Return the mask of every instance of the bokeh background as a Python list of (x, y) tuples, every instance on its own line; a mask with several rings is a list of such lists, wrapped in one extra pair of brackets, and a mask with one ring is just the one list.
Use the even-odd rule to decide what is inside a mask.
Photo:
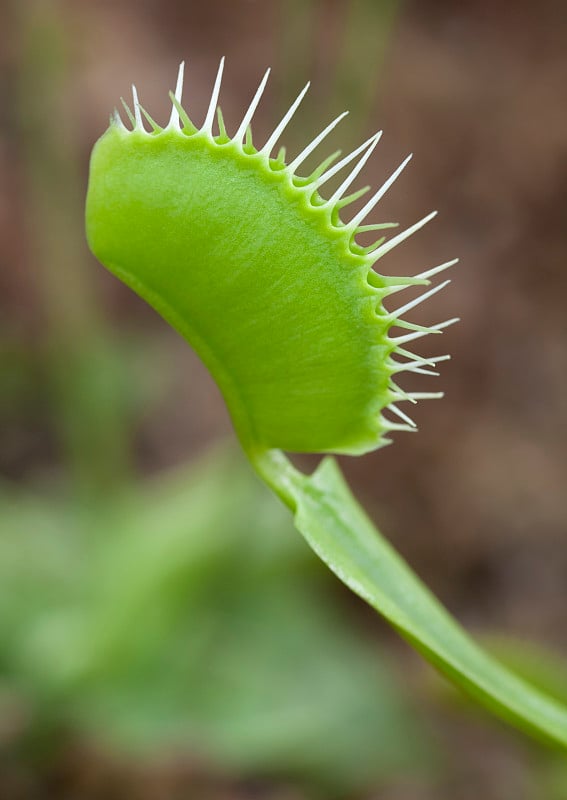
[[(348, 798), (360, 800), (566, 800), (567, 770), (563, 757), (519, 736), (466, 703), (319, 565), (238, 453), (219, 392), (188, 346), (136, 297), (102, 269), (88, 253), (82, 229), (89, 151), (133, 80), (149, 113), (164, 122), (179, 61), (187, 59), (185, 104), (198, 122), (206, 108), (219, 57), (228, 57), (221, 102), (229, 131), (235, 128), (266, 66), (273, 66), (271, 85), (255, 118), (254, 134), (261, 142), (308, 78), (314, 81), (308, 100), (283, 139), (293, 154), (344, 107), (352, 111), (327, 149), (353, 146), (379, 127), (386, 132), (365, 174), (376, 185), (412, 150), (412, 165), (380, 204), (379, 217), (410, 224), (435, 207), (441, 216), (388, 257), (384, 269), (409, 275), (458, 255), (452, 284), (412, 318), (432, 323), (458, 314), (463, 322), (444, 333), (442, 347), (454, 355), (435, 382), (447, 398), (416, 409), (419, 435), (399, 435), (394, 446), (363, 458), (341, 460), (356, 493), (390, 539), (458, 618), (501, 657), (560, 697), (567, 695), (567, 268), (567, 7), (563, 0), (405, 0), (194, 0), (2, 0), (0, 7), (0, 471), (0, 798), (252, 799)], [(438, 352), (440, 336), (420, 352)]]

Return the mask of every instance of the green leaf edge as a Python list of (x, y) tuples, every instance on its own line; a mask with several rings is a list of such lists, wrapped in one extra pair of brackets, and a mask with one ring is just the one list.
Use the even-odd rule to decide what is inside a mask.
[(414, 573), (409, 566), (375, 527), (351, 493), (336, 461), (331, 457), (324, 458), (311, 476), (297, 471), (281, 451), (248, 453), (254, 467), (260, 476), (294, 513), (295, 525), (312, 549), (340, 580), (377, 611), (428, 661), (457, 687), (497, 716), (539, 740), (567, 751), (567, 707), (548, 696), (504, 667), (479, 647)]

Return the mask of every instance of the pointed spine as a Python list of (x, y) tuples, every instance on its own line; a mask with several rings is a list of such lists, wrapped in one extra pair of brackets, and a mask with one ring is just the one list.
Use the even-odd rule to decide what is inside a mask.
[(246, 132), (259, 103), (263, 93), (270, 74), (270, 68), (268, 68), (265, 73), (259, 86), (248, 108), (236, 133), (233, 138), (234, 141), (243, 144)]
[(308, 146), (303, 149), (300, 153), (287, 167), (291, 174), (295, 174), (297, 169), (338, 124), (350, 112), (346, 111), (337, 117), (321, 132), (315, 138)]
[(448, 285), (451, 281), (448, 279), (429, 290), (418, 297), (402, 306), (389, 314), (391, 318), (397, 319), (410, 310), (421, 304), (423, 302), (428, 299)]
[(361, 171), (369, 159), (377, 145), (381, 136), (381, 132), (379, 132), (372, 141), (364, 154), (349, 174), (329, 199), (326, 204), (332, 208), (343, 195), (345, 191), (349, 188)]
[(136, 87), (132, 84), (132, 93), (134, 112), (135, 126), (135, 130), (142, 133), (149, 135), (144, 126), (142, 117), (141, 108)]
[(212, 137), (212, 128), (219, 97), (225, 60), (224, 55), (220, 61), (213, 88), (209, 105), (203, 125), (201, 129), (202, 131)]
[(371, 199), (367, 203), (356, 215), (349, 224), (349, 227), (355, 230), (358, 226), (366, 217), (369, 212), (373, 209), (395, 181), (412, 158), (412, 154), (410, 154), (375, 193)]
[(175, 102), (172, 102), (172, 108), (170, 118), (165, 130), (181, 130), (179, 108), (182, 102), (183, 85), (184, 81), (184, 74), (185, 62), (183, 61), (179, 65), (178, 73), (174, 95)]
[(374, 263), (414, 233), (423, 227), (436, 216), (438, 212), (434, 211), (411, 226), (396, 236), (386, 242), (375, 250), (370, 255)]
[(395, 337), (389, 337), (390, 342), (396, 345), (396, 346), (402, 344), (421, 338), (430, 334), (436, 334), (441, 333), (446, 328), (460, 321), (460, 318), (453, 318), (430, 327), (415, 331), (411, 333)]
[(424, 280), (428, 280), (432, 277), (438, 274), (455, 265), (460, 261), (456, 258), (430, 269), (423, 272), (414, 277), (415, 279)]
[(264, 156), (268, 157), (272, 149), (291, 120), (297, 109), (302, 101), (310, 86), (310, 82), (308, 82), (298, 96), (275, 129), (264, 146), (260, 151)]
[(129, 120), (132, 125), (132, 130), (136, 129), (136, 121), (134, 116), (130, 108), (122, 96), (120, 100), (126, 113)]
[(363, 143), (320, 177), (317, 182), (316, 187), (317, 189), (321, 186), (351, 162), (368, 147), (369, 147), (376, 138), (379, 139), (383, 131), (379, 131)]
[(401, 419), (413, 428), (416, 428), (417, 426), (413, 419), (404, 412), (397, 408), (395, 404), (391, 403), (386, 408), (392, 412)]

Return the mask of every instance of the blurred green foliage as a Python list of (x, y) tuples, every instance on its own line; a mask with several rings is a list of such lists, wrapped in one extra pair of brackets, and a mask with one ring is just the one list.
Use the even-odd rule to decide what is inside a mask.
[(291, 527), (284, 510), (258, 486), (239, 456), (219, 452), (204, 462), (151, 483), (130, 488), (121, 498), (84, 507), (64, 498), (43, 498), (4, 488), (0, 498), (0, 578), (3, 600), (0, 613), (0, 664), (4, 695), (30, 704), (35, 724), (56, 730), (60, 724), (132, 753), (180, 748), (236, 773), (296, 775), (336, 789), (367, 785), (384, 776), (420, 769), (432, 754), (407, 707), (402, 689), (377, 647), (368, 644), (330, 592), (313, 557)]

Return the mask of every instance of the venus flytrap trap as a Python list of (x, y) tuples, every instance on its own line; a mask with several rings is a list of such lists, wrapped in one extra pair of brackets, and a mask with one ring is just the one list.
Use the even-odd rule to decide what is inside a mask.
[[(410, 338), (446, 327), (418, 328), (403, 320), (402, 314), (446, 284), (441, 285), (391, 314), (384, 311), (383, 298), (408, 286), (428, 284), (430, 277), (454, 261), (410, 279), (393, 279), (379, 275), (371, 268), (380, 258), (432, 218), (432, 214), (391, 239), (366, 248), (356, 244), (357, 232), (384, 225), (363, 226), (363, 221), (407, 163), (407, 159), (348, 223), (339, 216), (359, 193), (346, 195), (379, 140), (379, 132), (333, 166), (330, 157), (308, 177), (299, 177), (296, 171), (343, 117), (337, 118), (289, 164), (270, 155), (309, 87), (305, 87), (263, 147), (255, 149), (248, 126), (267, 82), (267, 72), (233, 139), (227, 137), (221, 115), (219, 136), (212, 133), (223, 65), (222, 61), (204, 124), (198, 131), (181, 108), (181, 70), (170, 123), (162, 130), (152, 119), (152, 133), (146, 132), (135, 88), (132, 132), (127, 130), (116, 113), (108, 132), (93, 153), (93, 178), (89, 195), (89, 238), (98, 258), (152, 302), (194, 344), (221, 387), (240, 438), (246, 450), (281, 448), (288, 451), (362, 453), (383, 445), (392, 431), (414, 429), (413, 421), (397, 404), (426, 396), (405, 393), (396, 383), (399, 372), (428, 372), (437, 359), (420, 359), (403, 348), (408, 337), (389, 337), (392, 326), (411, 328)], [(328, 200), (322, 198), (318, 190), (358, 158), (358, 162)], [(190, 278), (191, 291), (181, 289)]]
[[(131, 129), (115, 110), (108, 129), (93, 150), (86, 214), (89, 244), (100, 261), (146, 300), (191, 343), (210, 370), (222, 392), (241, 443), (256, 471), (294, 512), (296, 525), (316, 552), (348, 586), (378, 610), (415, 647), (456, 684), (505, 719), (539, 737), (567, 748), (567, 710), (500, 666), (471, 641), (376, 530), (351, 495), (334, 460), (326, 458), (309, 477), (298, 471), (281, 451), (358, 455), (388, 444), (392, 433), (415, 430), (415, 423), (400, 405), (442, 396), (438, 392), (408, 391), (398, 384), (401, 374), (436, 375), (435, 366), (449, 356), (422, 358), (405, 347), (422, 336), (441, 333), (455, 318), (427, 327), (406, 320), (404, 315), (447, 285), (447, 279), (391, 312), (385, 309), (384, 300), (410, 286), (429, 286), (431, 279), (457, 262), (450, 261), (407, 278), (383, 276), (374, 269), (379, 260), (435, 217), (435, 211), (387, 240), (381, 234), (393, 224), (365, 221), (410, 160), (406, 159), (355, 215), (348, 217), (347, 207), (369, 190), (348, 191), (376, 148), (382, 132), (376, 133), (344, 158), (334, 153), (309, 175), (301, 176), (301, 166), (346, 114), (338, 116), (288, 164), (283, 147), (274, 157), (272, 153), (310, 86), (304, 88), (263, 146), (255, 147), (250, 125), (269, 77), (267, 70), (234, 136), (228, 135), (218, 103), (224, 63), (221, 59), (204, 123), (198, 129), (182, 106), (183, 63), (180, 68), (169, 121), (163, 128), (144, 110), (133, 87), (133, 111), (124, 103)], [(374, 229), (381, 237), (369, 248), (357, 243), (357, 235)], [(327, 199), (325, 184), (336, 175), (343, 181)], [(212, 132), (216, 117), (219, 133)]]

